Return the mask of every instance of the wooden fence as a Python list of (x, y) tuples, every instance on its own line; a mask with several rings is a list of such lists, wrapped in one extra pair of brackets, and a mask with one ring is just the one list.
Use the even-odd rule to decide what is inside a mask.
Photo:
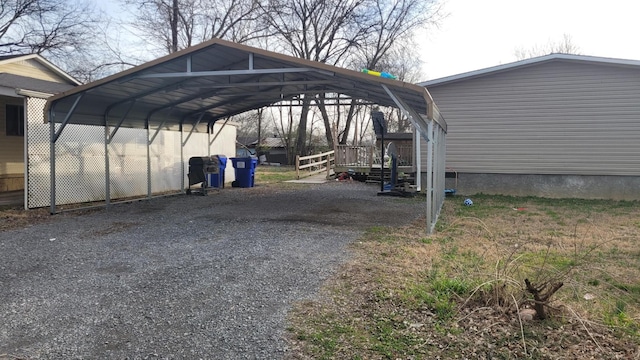
[(296, 163), (295, 161), (296, 175), (298, 180), (302, 176), (308, 176), (321, 173), (326, 172), (328, 179), (331, 175), (332, 165), (335, 161), (335, 156), (334, 158), (335, 151), (331, 151), (302, 157), (296, 154)]

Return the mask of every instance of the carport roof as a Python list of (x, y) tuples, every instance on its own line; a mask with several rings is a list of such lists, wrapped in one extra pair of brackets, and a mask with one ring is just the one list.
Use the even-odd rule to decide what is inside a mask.
[(94, 82), (80, 86), (49, 98), (46, 109), (50, 119), (61, 124), (110, 125), (137, 128), (160, 128), (177, 130), (183, 124), (211, 124), (219, 119), (267, 106), (286, 100), (296, 99), (302, 94), (336, 93), (386, 106), (400, 107), (419, 124), (426, 118), (438, 121), (447, 129), (429, 93), (424, 87), (399, 81), (382, 78), (313, 61), (306, 60), (217, 39), (214, 39)]

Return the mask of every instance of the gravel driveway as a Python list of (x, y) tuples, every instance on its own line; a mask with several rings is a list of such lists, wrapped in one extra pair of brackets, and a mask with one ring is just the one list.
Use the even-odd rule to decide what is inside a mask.
[(277, 191), (271, 188), (227, 189), (205, 196), (178, 196), (120, 205), (105, 209), (56, 215), (50, 221), (21, 229), (0, 232), (0, 358), (113, 359), (165, 358), (170, 359), (281, 359), (287, 350), (284, 338), (286, 313), (294, 302), (313, 297), (321, 285), (349, 255), (346, 245), (355, 240), (366, 228), (376, 225), (402, 225), (420, 216), (424, 208), (423, 201), (376, 196), (377, 187), (360, 183), (331, 183)]

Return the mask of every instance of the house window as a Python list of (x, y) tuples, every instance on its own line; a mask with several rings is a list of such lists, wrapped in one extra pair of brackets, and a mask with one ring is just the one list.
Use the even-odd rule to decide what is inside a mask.
[(24, 107), (21, 105), (6, 105), (5, 119), (6, 121), (6, 136), (24, 136)]

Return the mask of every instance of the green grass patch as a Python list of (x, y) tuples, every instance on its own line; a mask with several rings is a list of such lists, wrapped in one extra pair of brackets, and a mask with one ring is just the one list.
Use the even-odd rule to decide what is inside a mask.
[(372, 348), (375, 352), (388, 359), (396, 359), (402, 356), (407, 356), (416, 355), (419, 349), (418, 345), (424, 342), (421, 338), (407, 331), (407, 324), (394, 318), (381, 317), (376, 319), (371, 336)]
[(434, 313), (439, 321), (444, 322), (453, 318), (456, 312), (456, 305), (458, 300), (469, 293), (472, 288), (472, 283), (466, 280), (455, 278), (449, 278), (439, 272), (428, 277), (421, 282), (411, 284), (400, 292), (400, 299), (409, 307), (416, 310), (423, 308), (427, 308)]
[(257, 166), (255, 173), (255, 182), (259, 184), (262, 183), (277, 183), (296, 179), (296, 175), (295, 168), (288, 166), (275, 167), (269, 166)]
[(318, 359), (333, 359), (339, 349), (339, 345), (343, 342), (342, 338), (345, 337), (349, 338), (355, 334), (355, 330), (350, 326), (343, 325), (339, 324), (331, 323), (323, 329), (309, 333), (303, 332), (300, 333), (296, 336), (297, 340), (306, 341), (310, 342), (313, 346)]

